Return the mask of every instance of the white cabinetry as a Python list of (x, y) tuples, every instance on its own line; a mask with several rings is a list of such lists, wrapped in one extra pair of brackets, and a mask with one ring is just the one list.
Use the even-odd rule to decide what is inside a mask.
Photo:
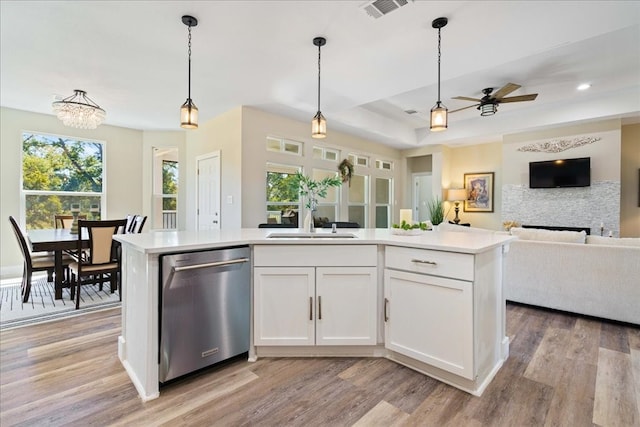
[(314, 246), (255, 246), (254, 254), (254, 345), (259, 346), (337, 345), (375, 345), (377, 338), (377, 270), (376, 266), (377, 250), (375, 245), (351, 246), (322, 245)]
[(468, 254), (421, 249), (387, 246), (385, 253), (384, 293), (385, 345), (387, 349), (421, 363), (420, 367), (437, 377), (459, 386), (461, 382), (453, 377), (446, 377), (449, 373), (468, 381), (464, 386), (476, 392), (483, 387), (475, 381), (484, 382), (502, 361), (500, 345), (502, 324), (501, 266), (499, 250), (476, 254)]

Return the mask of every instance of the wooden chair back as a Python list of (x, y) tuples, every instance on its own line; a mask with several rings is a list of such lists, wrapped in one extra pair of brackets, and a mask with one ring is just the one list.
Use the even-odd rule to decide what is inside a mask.
[(147, 219), (147, 216), (136, 215), (136, 216), (128, 232), (131, 233), (141, 233), (145, 223)]
[[(79, 220), (78, 225), (79, 229), (87, 232), (89, 239), (89, 254), (86, 262), (80, 263), (80, 271), (86, 266), (93, 266), (118, 262), (114, 255), (118, 252), (114, 250), (115, 243), (112, 238), (114, 234), (117, 234), (119, 229), (126, 226), (126, 219), (119, 220), (100, 220), (96, 221), (86, 220)], [(83, 245), (82, 237), (82, 233), (78, 233), (78, 250), (81, 250)]]
[(32, 270), (32, 266), (31, 251), (29, 246), (24, 235), (17, 222), (13, 216), (9, 216), (9, 220), (12, 226), (12, 228), (17, 239), (22, 253), (25, 265), (25, 269)]
[[(72, 227), (73, 219), (73, 215), (54, 215), (54, 221), (56, 229), (69, 229)], [(85, 213), (78, 215), (78, 219), (86, 220), (87, 217)]]

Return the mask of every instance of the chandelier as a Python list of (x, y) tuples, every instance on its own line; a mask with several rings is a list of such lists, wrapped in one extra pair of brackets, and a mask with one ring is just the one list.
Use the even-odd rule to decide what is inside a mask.
[(53, 102), (52, 106), (54, 112), (63, 123), (66, 126), (84, 129), (95, 129), (105, 120), (106, 112), (87, 96), (85, 91), (76, 89), (74, 94), (60, 101)]

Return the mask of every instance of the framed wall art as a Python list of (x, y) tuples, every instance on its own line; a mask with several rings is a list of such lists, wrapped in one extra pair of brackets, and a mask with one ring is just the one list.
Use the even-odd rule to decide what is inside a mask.
[(464, 185), (467, 195), (466, 199), (463, 206), (463, 210), (467, 212), (494, 212), (494, 172), (484, 172), (482, 173), (468, 173), (464, 174)]

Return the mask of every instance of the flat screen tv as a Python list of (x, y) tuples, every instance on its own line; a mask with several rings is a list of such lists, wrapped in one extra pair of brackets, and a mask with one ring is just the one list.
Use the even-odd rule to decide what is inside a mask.
[(536, 188), (582, 187), (590, 186), (590, 157), (585, 158), (563, 159), (549, 161), (529, 162), (529, 188)]

